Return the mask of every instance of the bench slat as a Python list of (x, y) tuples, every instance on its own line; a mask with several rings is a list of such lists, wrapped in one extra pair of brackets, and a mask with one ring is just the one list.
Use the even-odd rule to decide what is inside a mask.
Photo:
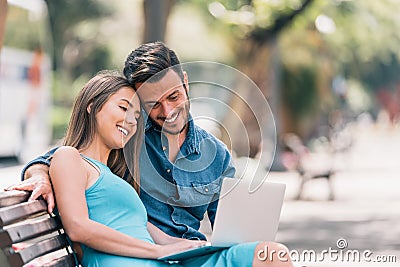
[(64, 248), (69, 245), (68, 244), (65, 233), (39, 242), (28, 247), (22, 250), (15, 253), (10, 254), (8, 257), (11, 267), (20, 267), (34, 259), (41, 256), (55, 251)]
[(15, 191), (1, 191), (0, 194), (0, 207), (4, 207), (20, 203), (24, 202), (29, 198), (30, 194), (29, 192), (23, 191), (19, 191), (13, 190)]
[[(75, 259), (73, 250), (70, 246), (59, 219), (47, 213), (47, 204), (43, 199), (27, 202), (30, 196), (30, 192), (18, 191), (6, 191), (0, 193), (0, 267), (20, 267), (30, 263), (39, 265), (45, 267), (59, 267), (63, 266), (70, 267), (81, 266), (75, 263)], [(25, 243), (19, 244), (21, 242)]]
[(35, 237), (49, 233), (61, 228), (58, 223), (57, 219), (53, 217), (47, 217), (39, 220), (10, 227), (5, 230), (0, 230), (0, 247), (10, 246), (15, 243), (21, 242)]
[(34, 214), (46, 212), (47, 208), (46, 202), (43, 200), (36, 200), (34, 201), (26, 202), (8, 207), (6, 207), (0, 208), (0, 227), (2, 227), (9, 224), (29, 217), (33, 215)]
[(58, 259), (52, 261), (48, 263), (42, 265), (42, 267), (62, 267), (69, 266), (71, 267), (76, 266), (75, 263), (75, 259), (73, 255), (72, 254), (68, 254)]

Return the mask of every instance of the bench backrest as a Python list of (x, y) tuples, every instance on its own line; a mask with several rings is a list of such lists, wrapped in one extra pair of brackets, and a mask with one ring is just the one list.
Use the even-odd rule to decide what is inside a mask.
[(76, 266), (74, 253), (70, 246), (59, 219), (55, 215), (50, 215), (47, 211), (47, 206), (45, 200), (26, 201), (29, 197), (30, 193), (22, 191), (5, 191), (0, 193), (0, 267), (19, 267), (29, 263), (27, 266), (41, 266), (45, 267), (66, 266)]

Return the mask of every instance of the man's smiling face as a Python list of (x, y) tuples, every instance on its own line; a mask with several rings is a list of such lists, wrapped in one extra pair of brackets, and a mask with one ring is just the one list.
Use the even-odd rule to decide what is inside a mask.
[(184, 74), (184, 84), (177, 73), (170, 68), (160, 80), (153, 82), (149, 82), (136, 84), (137, 92), (140, 98), (144, 108), (149, 117), (159, 126), (161, 127), (163, 132), (173, 135), (177, 135), (186, 130), (189, 113), (190, 105), (188, 97), (188, 85), (186, 72)]

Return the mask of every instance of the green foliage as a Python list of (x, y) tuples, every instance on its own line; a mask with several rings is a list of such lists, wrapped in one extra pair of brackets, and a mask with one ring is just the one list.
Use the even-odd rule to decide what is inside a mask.
[(292, 118), (296, 121), (300, 120), (303, 117), (315, 112), (317, 105), (316, 106), (318, 96), (317, 79), (318, 73), (316, 69), (311, 66), (302, 65), (291, 68), (287, 66), (283, 66), (282, 73), (282, 96), (284, 104), (288, 109)]
[[(361, 88), (376, 91), (383, 88), (393, 88), (400, 80), (398, 74), (400, 70), (400, 35), (398, 31), (400, 24), (400, 1), (385, 0), (379, 1), (366, 0), (362, 1), (340, 1), (327, 0), (323, 1), (315, 1), (301, 16), (297, 17), (294, 23), (280, 34), (279, 43), (283, 64), (291, 66), (305, 64), (316, 66), (320, 75), (325, 81), (318, 86), (329, 86), (332, 78), (337, 75), (345, 76), (349, 80), (354, 80), (359, 82)], [(318, 16), (327, 16), (334, 24), (333, 31), (325, 33), (317, 27), (317, 20)], [(319, 95), (319, 101), (324, 102), (323, 96)]]
[[(398, 31), (400, 24), (400, 0), (320, 0), (316, 1), (294, 0), (176, 0), (176, 5), (192, 5), (202, 12), (204, 20), (212, 30), (232, 44), (228, 49), (237, 49), (232, 53), (237, 57), (241, 56), (243, 44), (253, 42), (256, 38), (259, 46), (251, 46), (255, 49), (260, 48), (268, 41), (267, 35), (277, 37), (281, 59), (284, 67), (282, 83), (283, 87), (283, 101), (293, 112), (294, 116), (306, 116), (311, 112), (317, 112), (318, 104), (326, 98), (321, 92), (330, 93), (330, 80), (338, 74), (360, 82), (360, 88), (367, 87), (374, 90), (399, 82), (398, 73), (400, 66), (400, 35)], [(57, 89), (55, 102), (67, 107), (72, 98), (65, 96), (78, 88), (77, 84), (69, 86), (75, 80), (81, 81), (81, 74), (91, 75), (100, 69), (110, 67), (112, 58), (109, 46), (105, 45), (105, 40), (98, 37), (101, 19), (113, 14), (112, 5), (104, 0), (82, 0), (56, 1), (46, 0), (49, 8), (56, 59), (60, 79)], [(316, 25), (316, 20), (321, 15), (333, 22), (334, 28), (332, 32), (324, 33)], [(311, 3), (294, 17), (289, 17), (306, 2)], [(212, 4), (219, 4), (220, 12), (212, 14)], [(20, 37), (12, 36), (17, 43)], [(269, 59), (256, 58), (261, 61)], [(228, 59), (230, 63), (236, 59)], [(14, 33), (8, 32), (9, 37)]]
[(75, 67), (72, 69), (71, 73), (73, 77), (78, 77), (84, 73), (90, 77), (94, 76), (97, 72), (101, 70), (108, 69), (110, 65), (111, 60), (111, 56), (109, 48), (100, 44), (93, 44), (89, 42), (88, 46), (85, 50), (85, 57), (78, 57), (75, 63)]
[(26, 50), (32, 50), (39, 46), (45, 47), (47, 39), (45, 28), (47, 29), (46, 21), (44, 20), (42, 16), (35, 16), (35, 14), (31, 14), (26, 10), (21, 8), (17, 8), (13, 5), (9, 5), (8, 9), (9, 8), (5, 32), (4, 41), (4, 45)]
[[(354, 112), (361, 112), (368, 108), (374, 112), (373, 100), (363, 101), (368, 103), (360, 104), (360, 98), (369, 99), (370, 92), (375, 92), (383, 88), (390, 90), (399, 86), (400, 79), (398, 74), (400, 70), (400, 0), (320, 0), (316, 1), (298, 0), (193, 0), (189, 1), (199, 6), (212, 23), (212, 28), (218, 28), (221, 33), (234, 44), (237, 61), (244, 65), (244, 69), (259, 72), (253, 66), (268, 67), (269, 58), (260, 57), (269, 53), (261, 53), (271, 40), (277, 40), (282, 67), (281, 88), (272, 89), (281, 91), (283, 104), (291, 117), (290, 121), (295, 123), (312, 118), (316, 121), (318, 115), (323, 116), (335, 105), (340, 108), (341, 103), (334, 94), (332, 88), (332, 79), (337, 76), (344, 77), (348, 84), (347, 101)], [(276, 71), (264, 71), (261, 73), (280, 73)], [(303, 4), (307, 4), (306, 8), (300, 9)]]
[(64, 48), (68, 43), (73, 41), (76, 37), (75, 27), (81, 23), (81, 22), (88, 21), (98, 20), (113, 13), (109, 5), (106, 5), (102, 2), (94, 0), (78, 0), (60, 1), (44, 0), (47, 4), (48, 8), (51, 28), (52, 32), (54, 49), (53, 65), (55, 70), (62, 64)]
[(69, 117), (70, 111), (71, 113), (70, 109), (60, 106), (54, 106), (52, 110), (51, 116), (52, 126), (52, 136), (53, 140), (58, 140), (62, 139), (65, 135), (68, 125)]
[(53, 95), (54, 103), (51, 116), (53, 129), (53, 140), (58, 140), (64, 137), (67, 128), (71, 113), (72, 109), (72, 104), (75, 98), (83, 86), (91, 77), (88, 73), (83, 73), (72, 82), (64, 76), (59, 73), (55, 73), (53, 91)]
[(53, 99), (54, 105), (52, 113), (53, 133), (53, 139), (57, 140), (63, 137), (69, 120), (69, 116), (74, 97), (88, 79), (98, 71), (102, 69), (109, 68), (111, 60), (110, 51), (97, 37), (99, 22), (104, 18), (113, 14), (110, 4), (96, 0), (80, 0), (58, 1), (45, 0), (48, 7), (49, 17), (49, 21), (51, 29), (53, 48), (53, 68), (55, 72), (53, 82)]
[(379, 1), (365, 0), (363, 1), (334, 1), (329, 2), (322, 8), (321, 13), (331, 17), (335, 23), (336, 27), (335, 32), (331, 34), (323, 36), (326, 48), (331, 55), (332, 61), (336, 62), (338, 67), (338, 71), (343, 73), (349, 78), (361, 80), (364, 84), (374, 91), (385, 84), (390, 84), (399, 79), (395, 75), (391, 74), (392, 70), (398, 69), (400, 56), (399, 48), (400, 44), (400, 36), (398, 30), (400, 26), (400, 2), (396, 0), (383, 0)]
[[(338, 73), (345, 74), (348, 78), (359, 79), (372, 89), (397, 80), (396, 75), (388, 75), (400, 62), (400, 35), (398, 30), (400, 26), (400, 0), (382, 0), (378, 1), (372, 0), (355, 1), (345, 0), (321, 0), (313, 2), (299, 15), (295, 18), (290, 26), (280, 33), (280, 37), (287, 40), (284, 49), (280, 49), (284, 58), (293, 57), (293, 50), (310, 50), (308, 54), (329, 59), (333, 68)], [(225, 25), (226, 38), (240, 39), (244, 40), (256, 32), (270, 30), (281, 19), (300, 7), (306, 0), (255, 0), (251, 1), (237, 0), (220, 0), (213, 3), (218, 3), (224, 7), (216, 16), (214, 13), (214, 23)], [(334, 24), (333, 32), (326, 34), (319, 31), (316, 26), (316, 20), (321, 14), (331, 19)], [(200, 0), (192, 0), (191, 2), (201, 6), (203, 10), (209, 11), (208, 16), (212, 17), (210, 13), (210, 4), (214, 1)], [(320, 40), (302, 41), (295, 37), (302, 35), (306, 38), (314, 38)], [(295, 36), (293, 42), (289, 45), (291, 36)], [(375, 73), (379, 75), (371, 79), (371, 75)], [(309, 33), (314, 31), (315, 38)]]

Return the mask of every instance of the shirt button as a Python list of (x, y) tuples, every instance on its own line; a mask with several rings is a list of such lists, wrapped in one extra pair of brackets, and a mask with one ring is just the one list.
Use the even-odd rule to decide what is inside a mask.
[(172, 171), (169, 169), (167, 169), (166, 172), (169, 173)]
[(208, 187), (205, 187), (204, 191), (205, 189), (205, 192), (207, 192), (209, 191)]
[(164, 151), (166, 151), (167, 147), (165, 146), (163, 146), (162, 149)]

